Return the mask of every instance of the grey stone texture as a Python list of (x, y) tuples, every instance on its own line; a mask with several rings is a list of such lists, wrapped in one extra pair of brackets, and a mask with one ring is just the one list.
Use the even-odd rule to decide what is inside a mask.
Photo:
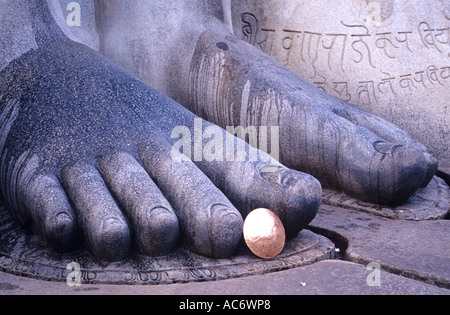
[[(307, 230), (301, 231), (297, 237), (291, 238), (287, 241), (281, 253), (272, 259), (260, 259), (252, 253), (242, 240), (236, 251), (229, 257), (220, 259), (204, 257), (183, 248), (179, 248), (168, 253), (154, 257), (144, 254), (134, 254), (122, 261), (106, 263), (100, 261), (86, 250), (82, 248), (66, 254), (56, 254), (47, 244), (37, 237), (30, 235), (14, 223), (3, 207), (0, 207), (0, 218), (0, 271), (29, 278), (60, 282), (64, 282), (73, 273), (74, 269), (70, 267), (75, 263), (79, 266), (79, 280), (84, 284), (99, 285), (103, 284), (124, 285), (157, 285), (192, 282), (215, 281), (232, 278), (253, 276), (303, 266), (334, 257), (335, 245), (325, 237)], [(156, 238), (157, 246), (164, 244), (164, 238)], [(170, 241), (170, 234), (165, 237)]]
[(410, 279), (381, 270), (380, 275), (380, 286), (368, 286), (367, 279), (371, 275), (366, 266), (350, 262), (335, 260), (326, 260), (315, 264), (279, 272), (243, 278), (231, 279), (219, 281), (153, 286), (132, 286), (90, 285), (82, 284), (78, 287), (69, 287), (66, 283), (48, 282), (20, 277), (8, 274), (0, 273), (0, 295), (32, 295), (36, 294), (51, 295), (177, 295), (193, 295), (202, 296), (203, 301), (208, 301), (212, 295), (230, 295), (235, 296), (244, 295), (256, 298), (260, 295), (450, 295), (450, 290), (438, 287), (419, 281)]
[[(389, 206), (381, 206), (376, 204), (365, 202), (352, 198), (341, 192), (327, 188), (323, 189), (323, 194), (322, 203), (328, 205), (354, 210), (379, 216), (394, 219), (411, 220), (415, 221), (444, 219), (448, 218), (450, 211), (450, 190), (444, 179), (435, 176), (428, 186), (420, 189), (403, 204), (395, 207)], [(439, 172), (441, 176), (445, 177), (444, 172)]]
[[(450, 295), (449, 256), (449, 221), (437, 220), (416, 222), (404, 220), (395, 220), (330, 206), (322, 206), (318, 215), (311, 225), (311, 229), (326, 235), (336, 243), (340, 252), (341, 260), (336, 259), (320, 261), (314, 264), (272, 273), (224, 280), (152, 286), (106, 285), (81, 283), (80, 287), (70, 287), (64, 282), (49, 282), (14, 276), (10, 274), (0, 273), (0, 294), (8, 295), (44, 294), (123, 294), (204, 295), (206, 300), (211, 295), (296, 295), (321, 294), (344, 295), (348, 294), (383, 295)], [(374, 262), (380, 266), (379, 273), (372, 273), (379, 271), (372, 268)]]
[[(348, 194), (363, 200), (378, 203), (396, 205), (403, 203), (420, 187), (426, 185), (431, 179), (437, 168), (437, 162), (427, 151), (426, 147), (392, 124), (366, 111), (359, 109), (323, 92), (308, 83), (256, 48), (252, 47), (231, 34), (226, 19), (226, 12), (220, 0), (210, 1), (207, 6), (202, 0), (167, 3), (162, 1), (143, 2), (113, 1), (100, 1), (97, 7), (101, 52), (146, 83), (159, 89), (201, 117), (224, 128), (228, 126), (280, 127), (280, 162), (288, 167), (310, 174), (320, 180), (322, 184), (344, 190)], [(163, 21), (157, 25), (151, 21)]]
[[(321, 201), (321, 186), (315, 178), (267, 159), (267, 153), (259, 152), (257, 161), (217, 160), (173, 160), (171, 132), (182, 125), (194, 136), (187, 144), (196, 146), (196, 116), (146, 83), (152, 83), (200, 116), (221, 125), (280, 126), (281, 130), (281, 160), (288, 166), (315, 176), (322, 181), (360, 199), (393, 205), (403, 203), (420, 187), (426, 185), (433, 177), (437, 165), (425, 147), (391, 124), (315, 88), (261, 52), (231, 34), (229, 3), (220, 1), (146, 2), (113, 1), (84, 2), (81, 9), (89, 13), (83, 28), (71, 30), (66, 26), (64, 10), (67, 2), (28, 0), (10, 6), (0, 3), (6, 14), (2, 16), (2, 46), (9, 47), (1, 55), (0, 105), (1, 185), (2, 197), (15, 220), (51, 244), (56, 252), (70, 251), (84, 244), (98, 261), (121, 261), (134, 252), (155, 256), (171, 253), (180, 245), (197, 254), (216, 259), (223, 259), (232, 256), (242, 238), (242, 222), (248, 212), (258, 206), (274, 210), (284, 224), (288, 237), (294, 237), (310, 223), (316, 215)], [(446, 221), (395, 224), (386, 219), (357, 217), (352, 220), (350, 209), (343, 218), (312, 226), (318, 230), (350, 240), (346, 258), (361, 262), (379, 259), (388, 270), (399, 273), (440, 286), (448, 286), (448, 273), (440, 268), (447, 257), (436, 255), (440, 249), (445, 251)], [(416, 265), (408, 246), (421, 246), (436, 234), (440, 240), (422, 251), (428, 257), (423, 268)], [(204, 146), (211, 142), (202, 134), (212, 130), (215, 138), (225, 140), (227, 131), (202, 120), (200, 142)], [(375, 255), (359, 245), (365, 238), (383, 232), (375, 245), (383, 255)], [(97, 48), (141, 79), (136, 78), (97, 52)], [(400, 260), (392, 259), (388, 250), (398, 242)], [(408, 237), (421, 224), (418, 244)], [(27, 22), (22, 24), (8, 18), (16, 12)], [(17, 246), (13, 239), (1, 244), (6, 248)], [(444, 41), (433, 33), (435, 48)], [(232, 137), (233, 149), (244, 142)], [(368, 227), (357, 224), (359, 220), (371, 222)], [(403, 231), (397, 238), (387, 232)], [(357, 229), (354, 235), (345, 234), (351, 228)], [(444, 80), (445, 72), (440, 67), (439, 77)], [(32, 271), (34, 261), (25, 261)], [(250, 155), (250, 146), (244, 145), (246, 154)], [(133, 4), (132, 10), (119, 10)], [(128, 41), (128, 34), (134, 34), (133, 41)], [(274, 172), (263, 172), (270, 165)], [(423, 37), (425, 45), (431, 37)]]
[[(288, 236), (296, 236), (316, 215), (321, 199), (321, 184), (312, 176), (288, 169), (258, 150), (256, 159), (249, 159), (249, 145), (237, 138), (231, 136), (231, 148), (242, 147), (243, 159), (237, 160), (234, 150), (213, 161), (206, 158), (219, 149), (209, 143), (212, 137), (215, 145), (225, 147), (226, 131), (197, 117), (179, 104), (122, 69), (89, 46), (95, 46), (95, 34), (88, 35), (93, 29), (94, 6), (91, 0), (81, 5), (86, 20), (84, 29), (73, 31), (67, 26), (64, 13), (65, 1), (23, 0), (11, 6), (6, 2), (0, 2), (0, 9), (9, 17), (16, 13), (26, 22), (2, 17), (5, 27), (0, 38), (0, 44), (9, 48), (1, 54), (0, 91), (0, 176), (2, 200), (16, 221), (24, 228), (38, 235), (58, 252), (70, 252), (85, 245), (99, 261), (120, 261), (134, 252), (155, 256), (166, 254), (181, 245), (198, 254), (216, 258), (231, 257), (242, 237), (243, 217), (254, 208), (267, 207), (275, 211), (285, 225)], [(200, 144), (201, 159), (174, 159), (175, 131), (181, 126), (186, 134), (187, 146), (196, 148)], [(173, 5), (178, 8), (209, 20), (214, 20), (223, 15), (222, 2), (206, 2), (191, 12), (192, 3), (186, 1), (186, 7)], [(160, 6), (159, 15), (168, 12), (164, 2), (151, 2)], [(183, 61), (179, 48), (176, 55)], [(263, 171), (268, 168), (274, 171), (269, 174)], [(106, 9), (112, 3), (103, 3)]]
[(423, 143), (440, 159), (448, 158), (450, 153), (450, 113), (448, 108), (450, 76), (450, 6), (448, 1), (442, 0), (423, 1), (365, 0), (340, 1), (336, 0), (299, 1), (269, 0), (257, 1), (247, 0), (232, 0), (234, 34), (276, 59), (295, 73), (324, 91), (343, 100), (368, 110), (396, 124), (408, 132), (417, 140)]
[(311, 223), (312, 227), (321, 231), (341, 245), (345, 251), (345, 258), (350, 261), (366, 265), (372, 262), (379, 263), (384, 270), (446, 288), (450, 288), (450, 266), (449, 262), (450, 248), (450, 220), (430, 220), (420, 221), (394, 220), (366, 214), (347, 209), (323, 205), (316, 219)]

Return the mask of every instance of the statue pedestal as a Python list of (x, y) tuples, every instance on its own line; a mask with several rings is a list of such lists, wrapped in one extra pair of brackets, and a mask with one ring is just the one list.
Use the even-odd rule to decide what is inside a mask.
[(124, 285), (143, 284), (164, 284), (219, 280), (273, 272), (308, 265), (321, 260), (333, 258), (335, 248), (333, 243), (324, 237), (307, 230), (302, 231), (296, 238), (288, 240), (282, 253), (273, 259), (260, 259), (253, 255), (242, 242), (235, 255), (228, 259), (212, 259), (192, 253), (180, 247), (175, 253), (166, 256), (153, 258), (139, 255), (133, 255), (125, 260), (120, 262), (103, 265), (96, 261), (84, 248), (68, 254), (58, 254), (53, 251), (37, 237), (24, 231), (13, 222), (9, 214), (2, 205), (0, 209), (0, 271), (37, 279), (66, 282), (67, 278), (73, 271), (74, 262), (80, 266), (81, 278), (81, 284), (120, 284)]
[(433, 220), (444, 219), (450, 211), (450, 190), (447, 184), (440, 178), (434, 177), (430, 183), (426, 188), (419, 189), (405, 204), (395, 207), (383, 206), (357, 200), (341, 192), (329, 189), (323, 189), (323, 198), (322, 203), (326, 205), (354, 210), (393, 219), (399, 219), (419, 221), (422, 220)]
[[(0, 271), (37, 279), (65, 282), (73, 271), (72, 267), (68, 268), (74, 262), (80, 266), (81, 284), (164, 284), (220, 280), (273, 272), (308, 265), (322, 260), (334, 258), (335, 246), (329, 239), (308, 230), (302, 231), (296, 238), (288, 240), (282, 253), (273, 259), (258, 259), (242, 242), (234, 256), (227, 259), (213, 259), (194, 254), (182, 248), (167, 256), (153, 258), (135, 254), (123, 261), (104, 265), (96, 261), (88, 251), (81, 249), (68, 254), (57, 254), (37, 237), (25, 231), (14, 223), (10, 214), (0, 205)], [(380, 206), (358, 201), (336, 191), (324, 190), (323, 205), (353, 210), (387, 218), (409, 220), (433, 220), (445, 218), (450, 209), (450, 190), (443, 180), (435, 177), (428, 187), (420, 190), (404, 205), (394, 208)]]

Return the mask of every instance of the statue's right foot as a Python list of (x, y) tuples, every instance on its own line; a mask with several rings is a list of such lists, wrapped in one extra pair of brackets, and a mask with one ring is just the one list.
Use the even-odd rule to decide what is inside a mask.
[[(99, 2), (99, 13), (102, 17), (98, 26), (102, 34), (102, 52), (149, 84), (156, 87), (176, 100), (199, 116), (224, 128), (228, 126), (280, 127), (280, 160), (287, 166), (313, 175), (325, 185), (344, 190), (348, 194), (360, 199), (376, 203), (392, 205), (403, 203), (420, 187), (427, 184), (437, 170), (437, 161), (419, 144), (403, 131), (386, 121), (326, 94), (309, 84), (257, 49), (233, 36), (230, 29), (231, 9), (225, 5), (230, 1), (212, 0), (207, 3), (201, 0), (182, 0), (175, 2), (149, 1), (144, 4), (131, 6), (125, 15), (115, 8), (128, 8), (128, 2), (110, 0)], [(133, 19), (145, 11), (146, 21)], [(157, 27), (150, 21), (164, 21), (163, 27)], [(135, 32), (145, 24), (145, 32)], [(160, 9), (163, 3), (165, 10)]]

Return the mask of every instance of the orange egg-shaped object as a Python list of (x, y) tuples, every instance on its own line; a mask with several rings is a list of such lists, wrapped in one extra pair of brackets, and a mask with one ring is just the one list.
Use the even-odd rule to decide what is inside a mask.
[(258, 257), (266, 259), (274, 258), (282, 252), (285, 244), (285, 230), (283, 224), (275, 213), (267, 209), (259, 208), (249, 213), (245, 220), (243, 228), (244, 240), (251, 251)]

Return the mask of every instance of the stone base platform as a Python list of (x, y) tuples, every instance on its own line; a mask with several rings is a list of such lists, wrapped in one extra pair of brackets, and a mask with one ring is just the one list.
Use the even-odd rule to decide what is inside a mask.
[(321, 260), (333, 258), (335, 248), (333, 243), (326, 238), (307, 230), (302, 231), (296, 238), (288, 240), (282, 253), (274, 259), (259, 259), (250, 252), (243, 243), (239, 248), (234, 256), (228, 259), (212, 259), (197, 255), (181, 248), (174, 253), (166, 256), (153, 258), (139, 255), (135, 255), (121, 262), (102, 265), (83, 249), (67, 254), (57, 254), (50, 249), (37, 237), (27, 233), (15, 224), (6, 210), (1, 206), (0, 211), (0, 271), (16, 275), (37, 279), (66, 282), (68, 275), (75, 271), (73, 263), (79, 264), (82, 284), (118, 284), (122, 285), (145, 284), (164, 284), (219, 280), (273, 272), (308, 265)]
[[(450, 294), (450, 253), (449, 188), (442, 180), (435, 178), (429, 187), (420, 191), (409, 200), (408, 204), (398, 208), (379, 207), (359, 202), (336, 192), (325, 193), (324, 202), (312, 223), (294, 239), (290, 240), (281, 255), (273, 259), (265, 260), (255, 257), (242, 243), (234, 256), (229, 259), (213, 260), (180, 249), (172, 255), (155, 258), (144, 257), (136, 255), (123, 262), (104, 265), (97, 263), (88, 252), (81, 250), (65, 255), (58, 255), (50, 250), (36, 237), (26, 233), (14, 224), (6, 211), (0, 206), (0, 295), (5, 294), (202, 294), (363, 294)], [(72, 269), (66, 269), (70, 262), (77, 262), (81, 268), (81, 287), (69, 287), (65, 282)], [(379, 288), (368, 286), (367, 279), (371, 272), (366, 266), (375, 262), (381, 267), (381, 280)], [(160, 284), (157, 286), (138, 286), (134, 284)], [(341, 206), (334, 206), (333, 202), (339, 202)]]
[(396, 219), (417, 221), (426, 220), (435, 220), (444, 219), (450, 214), (450, 191), (449, 187), (443, 179), (435, 176), (431, 181), (427, 187), (419, 189), (407, 202), (402, 205), (394, 207), (383, 206), (361, 201), (348, 196), (344, 193), (329, 189), (323, 188), (323, 204), (357, 211), (387, 218)]

